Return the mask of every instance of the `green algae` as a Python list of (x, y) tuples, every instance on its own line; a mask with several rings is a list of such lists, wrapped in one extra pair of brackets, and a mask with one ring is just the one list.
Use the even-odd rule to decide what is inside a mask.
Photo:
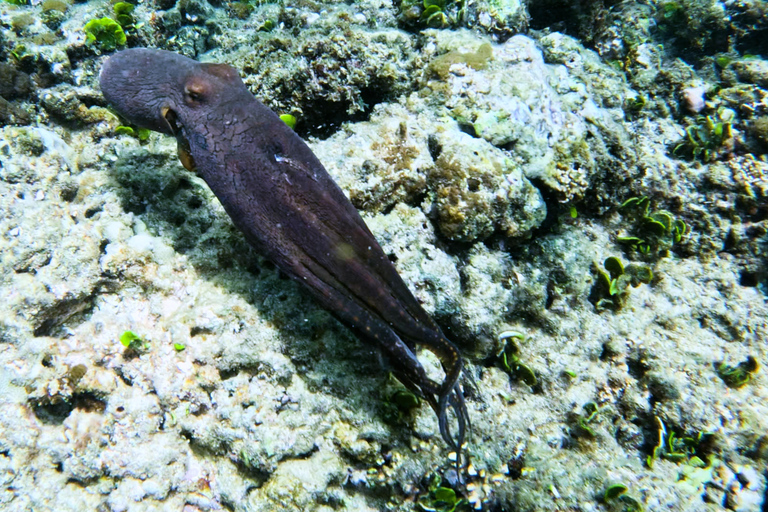
[(479, 46), (475, 52), (469, 52), (451, 51), (434, 59), (428, 66), (428, 70), (435, 75), (444, 80), (448, 77), (452, 65), (463, 64), (473, 69), (478, 70), (485, 69), (493, 57), (493, 50), (490, 43), (484, 43)]
[(117, 22), (107, 17), (103, 17), (98, 19), (94, 19), (89, 22), (82, 28), (86, 35), (86, 45), (94, 45), (104, 51), (110, 51), (114, 50), (119, 46), (124, 46), (127, 40), (126, 35), (121, 25)]

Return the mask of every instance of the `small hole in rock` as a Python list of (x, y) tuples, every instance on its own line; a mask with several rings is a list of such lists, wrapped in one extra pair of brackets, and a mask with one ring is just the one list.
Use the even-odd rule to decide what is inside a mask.
[(742, 271), (740, 274), (739, 285), (747, 287), (756, 287), (759, 283), (759, 281), (757, 273), (753, 272), (746, 271)]

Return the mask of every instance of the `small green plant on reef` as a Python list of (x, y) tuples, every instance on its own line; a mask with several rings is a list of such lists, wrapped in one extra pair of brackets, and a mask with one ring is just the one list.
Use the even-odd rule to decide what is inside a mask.
[(132, 331), (129, 330), (122, 333), (119, 338), (120, 343), (126, 348), (126, 351), (142, 352), (148, 349), (149, 344), (138, 335)]
[(115, 128), (115, 135), (127, 135), (138, 138), (142, 142), (148, 140), (151, 131), (147, 129), (143, 128), (139, 128), (135, 129), (129, 126), (121, 125)]
[(723, 69), (727, 67), (732, 62), (732, 58), (730, 56), (726, 55), (721, 55), (717, 57), (716, 56), (715, 62), (719, 68)]
[(719, 377), (730, 387), (735, 388), (739, 388), (749, 383), (754, 375), (759, 369), (759, 365), (756, 359), (752, 356), (748, 356), (746, 360), (735, 366), (727, 365), (724, 361), (716, 364), (716, 370)]
[(628, 120), (633, 120), (637, 118), (645, 106), (647, 102), (646, 97), (642, 95), (639, 95), (625, 99), (623, 105), (623, 109)]
[(649, 468), (653, 468), (654, 461), (661, 458), (678, 463), (684, 463), (696, 467), (704, 467), (708, 465), (704, 460), (704, 449), (711, 437), (710, 433), (700, 432), (691, 436), (681, 436), (673, 431), (668, 432), (664, 424), (660, 418), (655, 417), (658, 424), (657, 435), (657, 443), (654, 447), (651, 454), (647, 457), (646, 462)]
[(280, 118), (289, 128), (294, 129), (297, 121), (296, 117), (290, 114), (283, 114), (279, 116)]
[(612, 500), (625, 493), (629, 489), (626, 485), (621, 483), (617, 483), (611, 485), (607, 487), (604, 493), (604, 499), (607, 501)]
[(425, 26), (431, 28), (443, 28), (460, 24), (465, 14), (465, 9), (462, 1), (454, 2), (450, 0), (423, 0), (424, 11), (422, 13), (420, 19)]
[(184, 351), (186, 347), (184, 344), (180, 343), (174, 343), (174, 349), (178, 352)]
[(28, 51), (26, 46), (22, 44), (18, 44), (11, 49), (9, 53), (13, 59), (17, 62), (21, 62), (30, 58), (34, 55)]
[(466, 9), (465, 0), (401, 0), (399, 7), (399, 18), (406, 25), (416, 28), (441, 28), (461, 26), (464, 22), (466, 17)]
[(239, 461), (244, 467), (248, 468), (252, 468), (253, 466), (253, 462), (251, 456), (244, 448), (240, 450), (238, 459)]
[(383, 416), (390, 422), (401, 423), (406, 420), (413, 410), (419, 407), (420, 403), (419, 397), (409, 390), (400, 387), (386, 396), (384, 402)]
[(732, 124), (735, 115), (734, 111), (727, 109), (721, 109), (716, 116), (700, 116), (696, 119), (696, 123), (688, 126), (685, 131), (685, 135), (682, 141), (676, 144), (672, 152), (676, 156), (682, 156), (688, 158), (697, 159), (707, 162), (714, 161), (728, 149), (729, 143), (733, 137)]
[(629, 292), (629, 286), (636, 287), (642, 284), (649, 284), (653, 278), (653, 271), (645, 264), (631, 263), (625, 266), (618, 257), (609, 257), (603, 262), (604, 270), (596, 266), (597, 278), (589, 297), (598, 311), (609, 309), (616, 310), (623, 305)]
[(29, 0), (5, 0), (6, 3), (13, 5), (21, 6), (25, 5), (29, 5)]
[(133, 4), (126, 2), (118, 2), (112, 7), (115, 14), (115, 19), (120, 26), (126, 31), (134, 27), (134, 18), (132, 15), (134, 8)]
[(615, 483), (608, 486), (605, 491), (603, 497), (605, 503), (610, 504), (615, 511), (617, 508), (613, 505), (618, 505), (618, 509), (624, 512), (642, 512), (643, 508), (640, 502), (635, 498), (627, 494), (628, 488), (624, 483)]
[(687, 225), (683, 220), (674, 218), (672, 214), (666, 210), (650, 211), (650, 200), (646, 197), (631, 197), (619, 206), (619, 212), (632, 222), (628, 234), (618, 236), (616, 240), (621, 244), (647, 258), (663, 255), (684, 238), (690, 231)]
[(592, 423), (597, 419), (598, 414), (602, 409), (594, 402), (589, 402), (583, 405), (583, 414), (578, 417), (578, 421), (577, 423), (578, 429), (577, 433), (585, 433), (592, 437), (596, 436), (595, 432), (590, 425)]
[(659, 7), (657, 22), (660, 29), (664, 32), (668, 32), (676, 30), (685, 24), (685, 9), (679, 2), (673, 1), (666, 2), (663, 2)]
[(83, 29), (86, 35), (86, 45), (95, 45), (103, 51), (110, 51), (114, 50), (119, 46), (124, 46), (126, 43), (126, 36), (124, 31), (120, 24), (108, 17), (104, 17), (99, 19), (93, 19), (86, 24)]
[(420, 399), (412, 392), (406, 389), (400, 389), (391, 394), (388, 400), (393, 404), (401, 411), (408, 412), (416, 408), (420, 405)]
[(443, 485), (442, 479), (439, 475), (435, 474), (430, 480), (427, 494), (420, 497), (418, 501), (419, 508), (426, 512), (453, 512), (457, 510), (461, 510), (467, 502), (464, 498), (460, 498), (452, 488)]
[(537, 380), (535, 372), (523, 363), (520, 358), (520, 349), (515, 340), (522, 342), (525, 340), (525, 334), (515, 331), (504, 331), (499, 336), (499, 342), (504, 344), (498, 355), (501, 366), (513, 379), (522, 381), (526, 384), (532, 387), (536, 386)]
[(411, 391), (407, 389), (390, 373), (385, 387), (382, 393), (383, 397), (382, 402), (382, 415), (385, 420), (394, 424), (400, 424), (412, 420), (412, 412), (421, 405), (421, 401), (419, 397)]
[(271, 19), (267, 19), (258, 27), (257, 31), (262, 32), (270, 32), (276, 28), (277, 27), (277, 23), (273, 20)]
[(123, 29), (127, 37), (135, 36), (138, 29), (142, 27), (144, 23), (136, 23), (133, 13), (135, 6), (130, 3), (121, 1), (114, 4), (113, 8), (114, 14), (114, 18)]

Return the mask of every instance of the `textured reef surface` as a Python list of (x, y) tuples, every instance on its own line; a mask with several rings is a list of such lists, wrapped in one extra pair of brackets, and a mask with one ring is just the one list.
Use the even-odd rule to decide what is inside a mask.
[[(246, 2), (159, 0), (129, 3), (3, 0), (0, 11), (0, 509), (12, 511), (274, 510), (707, 511), (765, 512), (768, 456), (768, 15), (766, 4), (757, 0), (580, 2), (561, 0)], [(464, 386), (474, 431), (467, 448), (473, 460), (464, 485), (458, 483), (432, 411), (395, 380), (376, 348), (363, 344), (247, 244), (201, 179), (181, 168), (173, 139), (125, 125), (108, 107), (98, 88), (98, 69), (116, 48), (159, 47), (205, 61), (233, 64), (253, 93), (276, 112), (295, 116), (296, 128), (359, 210), (414, 294), (464, 354), (477, 386)], [(421, 363), (439, 379), (440, 362), (424, 352)]]

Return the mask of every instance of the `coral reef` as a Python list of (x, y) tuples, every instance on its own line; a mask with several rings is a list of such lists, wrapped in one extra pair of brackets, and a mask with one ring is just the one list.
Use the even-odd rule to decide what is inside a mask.
[[(419, 510), (442, 503), (481, 510), (619, 510), (639, 503), (645, 510), (756, 512), (765, 508), (768, 449), (766, 395), (768, 291), (768, 101), (765, 3), (754, 0), (650, 2), (467, 2), (460, 23), (440, 29), (403, 21), (397, 6), (385, 1), (228, 4), (203, 0), (142, 2), (132, 9), (99, 3), (0, 3), (0, 402), (0, 507), (4, 510)], [(108, 109), (95, 84), (106, 47), (86, 43), (85, 23), (108, 16), (124, 28), (127, 46), (155, 46), (238, 67), (252, 91), (280, 114), (292, 114), (317, 155), (348, 194), (414, 294), (466, 356), (476, 386), (464, 385), (473, 425), (465, 487), (458, 484), (429, 407), (404, 394), (374, 347), (364, 345), (245, 244), (208, 188), (176, 161), (176, 141), (156, 134), (133, 138)], [(651, 209), (633, 220), (620, 205), (645, 196)], [(428, 372), (441, 373), (437, 360), (418, 354)], [(120, 338), (129, 330), (138, 340), (125, 347)], [(421, 2), (415, 20), (438, 2)], [(600, 299), (615, 301), (614, 307), (595, 308)]]

